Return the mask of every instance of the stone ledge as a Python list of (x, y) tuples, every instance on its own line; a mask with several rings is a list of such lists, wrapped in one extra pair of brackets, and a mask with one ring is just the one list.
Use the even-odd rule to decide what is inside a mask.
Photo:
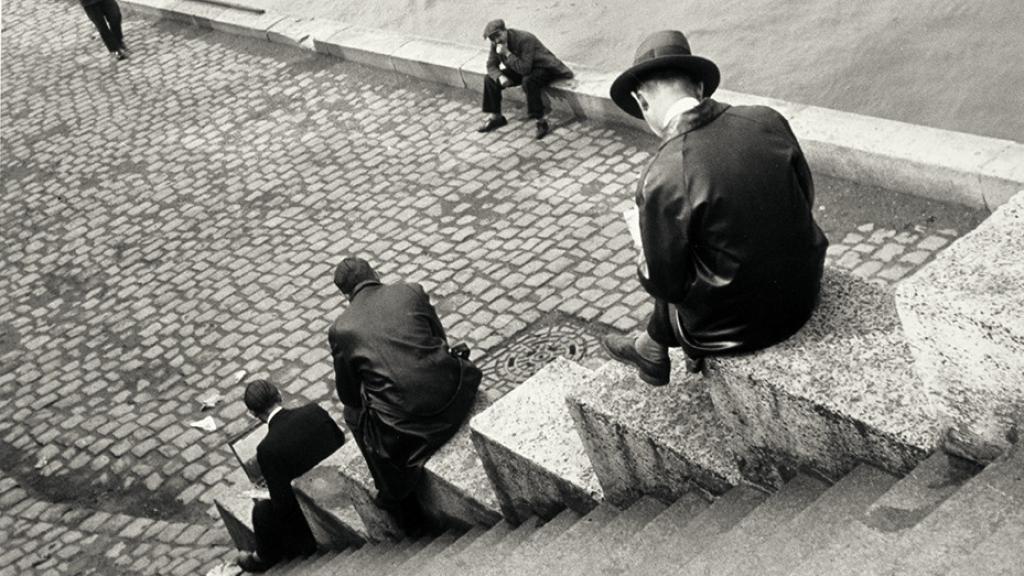
[(371, 475), (354, 440), (348, 442), (304, 476), (293, 481), (293, 487), (302, 492), (308, 501), (326, 509), (341, 509), (351, 505), (359, 518), (361, 526), (349, 525), (352, 530), (367, 540), (380, 542), (400, 537), (401, 533), (395, 525), (389, 515), (377, 508), (373, 501), (376, 491)]
[[(1024, 186), (1024, 145), (1016, 142), (957, 132), (736, 93), (722, 90), (719, 98), (734, 104), (768, 104), (788, 118), (815, 172), (939, 200), (994, 210)], [(487, 53), (483, 49), (433, 41), (380, 30), (336, 23), (344, 28), (322, 38), (313, 36), (316, 51), (382, 69), (396, 71), (396, 54), (404, 45), (414, 42), (429, 56), (420, 58), (412, 48), (397, 57), (405, 73), (455, 86), (457, 76), (465, 88), (478, 93), (481, 89)], [(180, 20), (232, 33), (267, 39), (269, 29), (285, 17), (268, 13), (260, 15), (220, 7), (213, 17), (207, 15), (208, 6), (192, 0), (124, 0), (130, 11), (148, 16)], [(641, 122), (619, 111), (609, 99), (607, 89), (614, 74), (576, 66), (577, 78), (556, 83), (551, 91), (555, 108), (593, 119), (643, 129)], [(283, 39), (305, 36), (293, 21)], [(522, 101), (520, 89), (509, 91), (511, 99)], [(311, 28), (319, 27), (312, 18), (307, 20)], [(463, 53), (470, 57), (456, 65)]]
[(709, 359), (707, 372), (716, 409), (740, 438), (739, 448), (747, 477), (778, 474), (784, 477), (794, 469), (810, 467), (836, 479), (845, 474), (861, 460), (900, 475), (909, 471), (936, 447), (939, 425), (935, 411), (920, 379), (914, 373), (910, 354), (890, 291), (826, 268), (819, 308), (801, 331), (783, 343), (752, 354)]
[(391, 55), (412, 39), (398, 34), (359, 26), (351, 25), (342, 27), (329, 36), (313, 40), (317, 52), (330, 55), (342, 59), (377, 68), (391, 71), (395, 70)]
[(371, 539), (369, 532), (354, 507), (351, 496), (338, 490), (337, 471), (330, 457), (293, 482), (293, 489), (302, 511), (321, 550), (341, 550), (351, 547), (361, 546)]
[(662, 387), (652, 387), (639, 380), (634, 369), (617, 363), (610, 363), (601, 368), (592, 379), (579, 384), (569, 392), (566, 402), (604, 493), (605, 500), (620, 507), (629, 505), (642, 495), (652, 495), (666, 501), (673, 501), (695, 486), (714, 494), (722, 494), (741, 481), (740, 471), (730, 447), (733, 441), (727, 428), (715, 412), (706, 384), (699, 378), (686, 375), (682, 358), (673, 354), (672, 384)]
[(469, 420), (475, 415), (486, 409), (489, 402), (481, 392), (469, 417), (452, 439), (433, 455), (425, 466), (424, 483), (419, 493), (425, 509), (434, 516), (448, 523), (469, 529), (474, 526), (492, 526), (502, 519), (496, 494), (488, 478), (482, 462), (471, 442)]
[(940, 412), (962, 431), (1005, 447), (1008, 434), (1024, 423), (1024, 194), (1022, 190), (978, 227), (938, 254), (934, 260), (897, 287), (897, 306), (914, 356), (916, 371), (924, 382), (929, 396), (938, 404)]
[(471, 420), (472, 439), (480, 455), (505, 517), (519, 523), (534, 515), (550, 519), (566, 507), (584, 515), (594, 508), (603, 497), (601, 489), (580, 438), (575, 429), (565, 401), (566, 392), (580, 382), (593, 378), (593, 372), (571, 361), (558, 358)]

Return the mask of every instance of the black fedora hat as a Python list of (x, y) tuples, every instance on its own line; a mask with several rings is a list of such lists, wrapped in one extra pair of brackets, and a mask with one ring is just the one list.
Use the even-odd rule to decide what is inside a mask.
[(640, 108), (631, 94), (642, 79), (645, 73), (668, 68), (679, 70), (704, 83), (704, 96), (708, 98), (717, 88), (720, 81), (720, 73), (718, 67), (711, 61), (705, 58), (692, 55), (688, 41), (682, 32), (674, 30), (666, 30), (651, 34), (641, 44), (635, 53), (634, 64), (615, 79), (610, 90), (610, 97), (622, 110), (637, 118), (644, 118)]

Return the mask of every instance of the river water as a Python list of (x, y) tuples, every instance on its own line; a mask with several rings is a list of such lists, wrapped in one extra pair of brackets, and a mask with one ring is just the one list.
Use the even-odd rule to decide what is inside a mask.
[(722, 88), (887, 118), (1024, 142), (1024, 0), (518, 0), (511, 2), (469, 0), (241, 0), (247, 3), (297, 15), (328, 17), (347, 22), (483, 47), (481, 33), (486, 20), (502, 16), (510, 27), (531, 30), (562, 59), (615, 72), (631, 63), (636, 46), (649, 32), (667, 28), (684, 30), (695, 52), (716, 61), (723, 73)]

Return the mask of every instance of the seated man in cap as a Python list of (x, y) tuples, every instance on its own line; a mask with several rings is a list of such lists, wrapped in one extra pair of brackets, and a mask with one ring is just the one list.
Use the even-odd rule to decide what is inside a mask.
[(645, 330), (636, 337), (612, 334), (601, 341), (612, 358), (638, 367), (640, 378), (652, 385), (668, 384), (670, 369), (667, 347), (681, 347), (687, 356), (687, 370), (700, 372), (705, 356), (753, 351), (781, 342), (802, 328), (816, 305), (828, 241), (813, 219), (814, 192), (811, 174), (799, 145), (786, 120), (774, 110), (761, 106), (731, 106), (709, 98), (719, 84), (719, 70), (710, 60), (692, 55), (686, 37), (679, 31), (664, 31), (649, 36), (637, 50), (634, 65), (616, 78), (610, 90), (613, 101), (626, 112), (645, 121), (662, 142), (640, 180), (636, 195), (642, 245), (638, 268), (639, 281), (654, 300), (654, 310)]
[(484, 80), (483, 111), (491, 115), (478, 132), (488, 132), (508, 124), (501, 111), (502, 89), (521, 84), (526, 95), (528, 116), (536, 121), (536, 139), (542, 139), (551, 130), (544, 116), (543, 89), (554, 81), (573, 77), (572, 71), (541, 43), (537, 37), (526, 31), (507, 29), (503, 20), (498, 19), (487, 23), (483, 36), (490, 41), (490, 51), (487, 63), (487, 75)]
[(261, 572), (283, 559), (308, 555), (316, 551), (316, 543), (291, 486), (291, 481), (303, 475), (342, 446), (345, 440), (344, 434), (327, 412), (315, 404), (310, 403), (294, 409), (283, 408), (280, 392), (273, 384), (265, 380), (254, 380), (245, 388), (244, 401), (251, 414), (268, 425), (267, 434), (257, 447), (257, 462), (270, 494), (270, 500), (256, 500), (252, 513), (252, 521), (257, 543), (256, 553), (244, 553), (238, 557), (238, 565), (248, 572)]
[(422, 286), (411, 283), (382, 284), (368, 262), (360, 258), (344, 258), (335, 271), (334, 282), (350, 303), (329, 329), (329, 342), (334, 363), (337, 393), (345, 407), (345, 417), (366, 461), (378, 491), (376, 505), (391, 513), (399, 528), (414, 536), (430, 527), (416, 496), (426, 462), (459, 428), (470, 412), (481, 380), (481, 372), (468, 358), (468, 348), (449, 348), (444, 329)]

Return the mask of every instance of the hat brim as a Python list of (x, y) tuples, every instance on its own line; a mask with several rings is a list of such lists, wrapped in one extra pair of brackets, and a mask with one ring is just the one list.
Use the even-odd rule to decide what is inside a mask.
[(610, 90), (610, 95), (613, 101), (624, 111), (634, 117), (643, 119), (643, 113), (631, 93), (635, 90), (639, 82), (639, 78), (646, 73), (661, 69), (673, 69), (685, 72), (704, 84), (704, 97), (710, 97), (718, 87), (720, 80), (720, 72), (717, 66), (711, 61), (703, 57), (690, 55), (668, 55), (651, 59), (631, 67), (619, 75), (612, 84)]

